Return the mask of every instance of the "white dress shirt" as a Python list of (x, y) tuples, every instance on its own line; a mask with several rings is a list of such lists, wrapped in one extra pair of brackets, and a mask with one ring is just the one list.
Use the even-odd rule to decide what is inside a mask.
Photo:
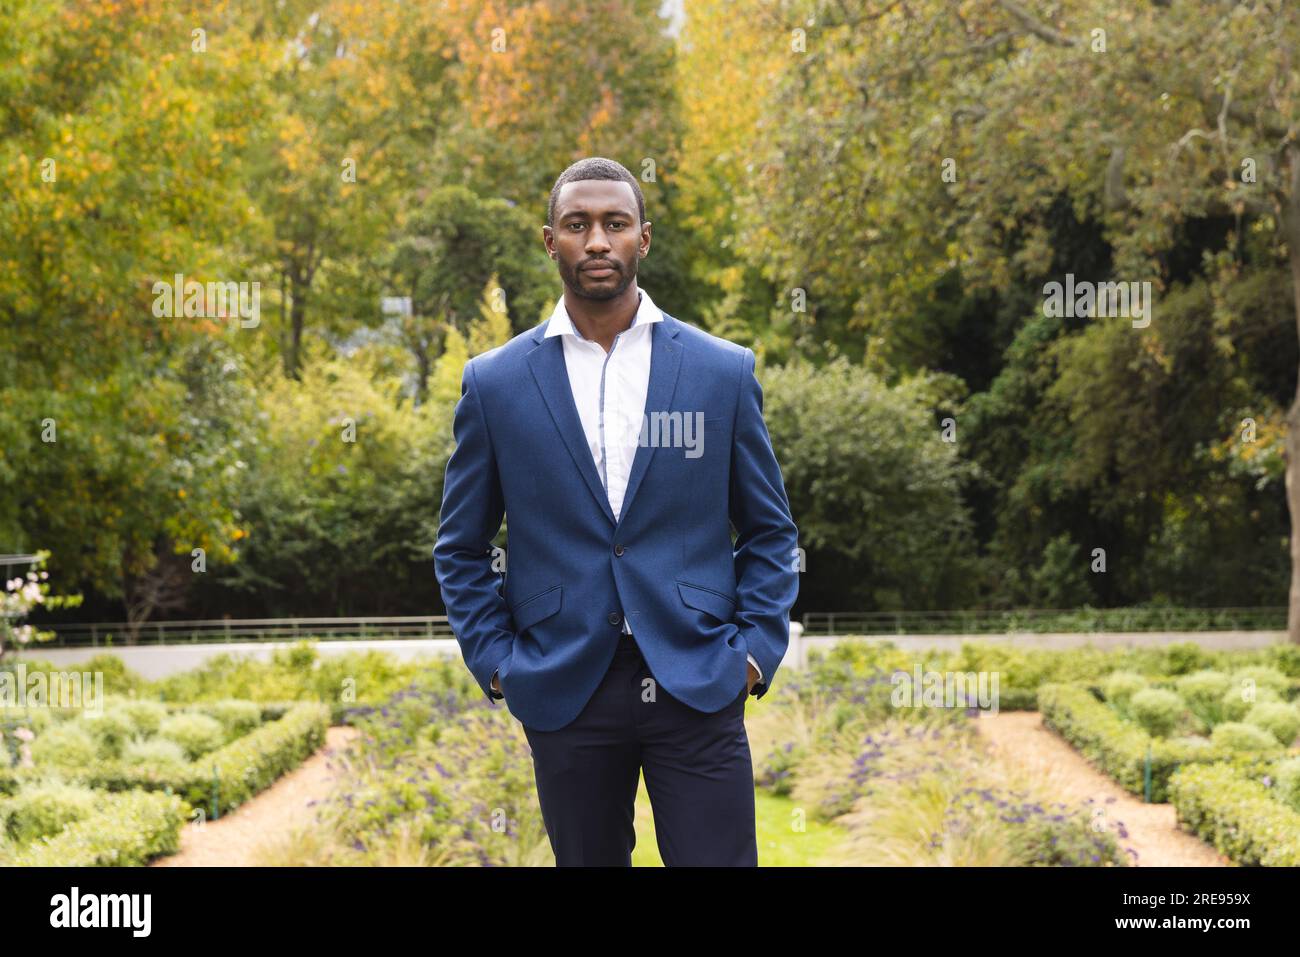
[[(639, 289), (639, 306), (629, 328), (617, 334), (608, 353), (599, 342), (585, 338), (573, 324), (561, 295), (546, 326), (545, 339), (561, 335), (565, 363), (571, 390), (587, 442), (615, 518), (619, 518), (642, 428), (649, 382), (653, 323), (662, 322), (662, 314), (645, 290)], [(761, 669), (751, 654), (749, 660), (762, 681)], [(632, 634), (627, 619), (623, 615), (623, 632)]]

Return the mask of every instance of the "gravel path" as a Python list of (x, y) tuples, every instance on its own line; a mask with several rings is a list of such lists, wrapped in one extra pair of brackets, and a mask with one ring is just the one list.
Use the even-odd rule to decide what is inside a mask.
[(1121, 846), (1133, 848), (1139, 856), (1130, 862), (1138, 866), (1186, 866), (1199, 867), (1232, 866), (1231, 862), (1202, 840), (1177, 826), (1175, 808), (1170, 804), (1146, 804), (1097, 770), (1059, 735), (1044, 726), (1039, 712), (982, 712), (976, 727), (992, 744), (1003, 761), (1021, 766), (1035, 777), (1053, 800), (1082, 803), (1092, 799), (1093, 805), (1104, 809), (1107, 827), (1122, 825), (1129, 835), (1121, 840)]
[(251, 866), (254, 852), (262, 844), (285, 833), (293, 827), (302, 825), (311, 812), (307, 802), (324, 798), (331, 788), (334, 770), (326, 766), (332, 756), (360, 733), (355, 727), (338, 726), (327, 729), (326, 744), (296, 769), (283, 776), (270, 787), (230, 813), (215, 821), (187, 824), (182, 828), (180, 852), (155, 860), (150, 866)]

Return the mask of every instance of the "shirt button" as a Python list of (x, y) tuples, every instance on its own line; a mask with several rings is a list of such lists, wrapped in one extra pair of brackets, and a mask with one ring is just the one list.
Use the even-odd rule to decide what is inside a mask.
[(614, 552), (616, 556), (622, 556), (625, 550), (623, 544), (616, 544), (614, 547)]
[(608, 614), (608, 620), (610, 624), (615, 625), (619, 624), (621, 620), (621, 614), (616, 612)]

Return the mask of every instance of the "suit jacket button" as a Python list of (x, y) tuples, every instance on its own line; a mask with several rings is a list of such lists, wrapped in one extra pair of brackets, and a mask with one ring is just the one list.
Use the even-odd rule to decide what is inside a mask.
[(619, 624), (621, 620), (621, 614), (616, 612), (608, 614), (608, 620), (610, 624), (615, 625)]
[(614, 547), (614, 552), (616, 556), (622, 556), (625, 550), (623, 544), (616, 544)]

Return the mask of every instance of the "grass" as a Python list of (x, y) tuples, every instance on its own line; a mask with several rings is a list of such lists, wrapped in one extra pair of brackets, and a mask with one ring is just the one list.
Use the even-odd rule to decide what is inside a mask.
[[(796, 816), (796, 804), (791, 798), (774, 796), (764, 790), (755, 790), (756, 833), (758, 848), (759, 866), (768, 867), (784, 866), (789, 867), (818, 866), (821, 858), (845, 838), (845, 831), (836, 825), (819, 822), (803, 815)], [(632, 857), (633, 867), (662, 867), (663, 863), (656, 842), (653, 813), (643, 775), (638, 790), (635, 813), (636, 843)], [(795, 830), (795, 822), (803, 818), (802, 830)]]

